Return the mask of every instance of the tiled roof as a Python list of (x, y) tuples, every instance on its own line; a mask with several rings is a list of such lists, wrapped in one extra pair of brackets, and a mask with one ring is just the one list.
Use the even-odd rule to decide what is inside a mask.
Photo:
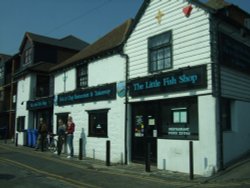
[(116, 28), (92, 44), (88, 46), (75, 55), (51, 69), (51, 71), (54, 71), (64, 67), (70, 66), (70, 65), (80, 61), (89, 59), (90, 58), (104, 54), (107, 52), (114, 50), (122, 45), (125, 40), (130, 27), (132, 23), (132, 19), (129, 19), (121, 25)]
[(4, 62), (11, 58), (11, 56), (6, 54), (0, 54), (0, 61), (3, 61)]
[[(26, 32), (25, 37), (27, 37), (31, 40), (35, 42), (37, 42), (54, 46), (56, 46), (71, 49), (75, 50), (79, 50), (78, 51), (82, 49), (88, 45), (88, 43), (77, 38), (71, 35), (70, 35), (66, 37), (61, 39), (57, 39), (49, 37), (36, 34), (30, 32)], [(23, 42), (20, 48), (20, 49), (23, 47), (25, 40), (23, 40)]]

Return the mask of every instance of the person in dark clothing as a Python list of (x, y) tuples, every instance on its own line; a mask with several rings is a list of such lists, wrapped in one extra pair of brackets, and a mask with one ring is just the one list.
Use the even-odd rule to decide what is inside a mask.
[(43, 118), (40, 118), (39, 121), (38, 133), (38, 137), (37, 142), (38, 142), (36, 150), (37, 149), (40, 147), (42, 152), (43, 150), (44, 152), (46, 137), (47, 139), (47, 126), (44, 121)]
[(58, 155), (60, 155), (62, 150), (62, 147), (64, 143), (65, 139), (66, 126), (63, 122), (62, 119), (59, 119), (58, 122), (58, 138), (57, 149)]

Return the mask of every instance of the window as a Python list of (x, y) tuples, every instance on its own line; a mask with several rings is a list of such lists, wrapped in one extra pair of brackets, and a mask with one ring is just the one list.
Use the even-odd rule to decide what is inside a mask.
[(88, 72), (87, 65), (82, 65), (78, 67), (77, 70), (77, 87), (79, 88), (83, 88), (88, 86)]
[(17, 131), (19, 131), (19, 132), (24, 130), (25, 124), (25, 116), (19, 116), (17, 119)]
[(94, 137), (107, 137), (108, 135), (108, 109), (104, 109), (102, 110), (89, 111), (88, 114), (89, 112), (89, 136)]
[(27, 65), (25, 64), (30, 64), (32, 61), (32, 48), (27, 49), (24, 53), (25, 53), (24, 56), (24, 64)]
[(175, 100), (175, 99), (163, 102), (160, 104), (159, 109), (161, 110), (160, 117), (161, 126), (159, 127), (160, 133), (159, 135), (163, 138), (172, 139), (177, 139), (198, 140), (199, 138), (198, 112), (197, 98), (186, 98)]
[(178, 108), (176, 109), (172, 109), (172, 120), (174, 124), (179, 124), (188, 123), (187, 108)]
[(222, 98), (221, 103), (221, 122), (223, 129), (223, 131), (230, 131), (232, 130), (231, 123), (231, 101), (230, 99)]
[(172, 35), (171, 31), (165, 33), (149, 38), (148, 42), (149, 60), (149, 72), (154, 72), (162, 70), (171, 68), (172, 66), (172, 39), (171, 35)]

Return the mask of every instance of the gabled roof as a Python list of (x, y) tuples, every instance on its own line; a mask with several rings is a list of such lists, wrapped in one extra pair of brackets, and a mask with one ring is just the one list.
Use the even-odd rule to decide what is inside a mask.
[(70, 49), (76, 50), (78, 51), (82, 49), (88, 45), (88, 43), (77, 38), (71, 35), (68, 36), (61, 39), (57, 39), (49, 37), (36, 34), (30, 32), (26, 32), (23, 40), (20, 47), (20, 51), (22, 50), (26, 42), (26, 39), (28, 39), (32, 41), (32, 42), (36, 42), (53, 46), (55, 46)]
[[(245, 17), (249, 17), (249, 13), (248, 13), (244, 11), (238, 7), (223, 0), (210, 0), (206, 3), (204, 3), (199, 0), (186, 0), (190, 3), (212, 14), (216, 14), (219, 10), (230, 7), (233, 7), (234, 9), (238, 9), (244, 12)], [(129, 37), (133, 31), (140, 20), (141, 18), (144, 14), (149, 5), (152, 0), (144, 0), (143, 4), (142, 5), (137, 13), (136, 18), (135, 16), (135, 21), (134, 21), (128, 34)]]
[(70, 66), (75, 63), (76, 63), (80, 61), (85, 61), (95, 57), (104, 55), (107, 53), (117, 49), (122, 46), (126, 39), (127, 34), (132, 23), (132, 19), (129, 19), (121, 25), (116, 28), (92, 44), (88, 46), (75, 55), (65, 61), (54, 67), (50, 70), (53, 71), (58, 70), (58, 69)]
[(11, 56), (6, 54), (0, 54), (0, 61), (3, 61), (4, 62), (11, 58)]

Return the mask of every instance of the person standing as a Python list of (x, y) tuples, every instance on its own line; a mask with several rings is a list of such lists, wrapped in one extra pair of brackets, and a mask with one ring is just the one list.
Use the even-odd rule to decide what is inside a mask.
[(58, 137), (57, 150), (57, 154), (60, 155), (62, 150), (62, 147), (64, 143), (65, 138), (66, 126), (62, 120), (63, 119), (59, 119), (58, 122)]
[(37, 147), (38, 145), (37, 150), (39, 146), (40, 148), (41, 146), (41, 149), (42, 153), (44, 151), (45, 143), (47, 136), (47, 126), (44, 121), (43, 118), (40, 118), (39, 120), (38, 135), (39, 133), (37, 141), (38, 142)]
[(68, 116), (67, 129), (66, 128), (67, 139), (67, 143), (69, 150), (70, 153), (68, 157), (66, 158), (70, 158), (73, 157), (74, 153), (73, 140), (75, 128), (75, 125), (71, 116)]

